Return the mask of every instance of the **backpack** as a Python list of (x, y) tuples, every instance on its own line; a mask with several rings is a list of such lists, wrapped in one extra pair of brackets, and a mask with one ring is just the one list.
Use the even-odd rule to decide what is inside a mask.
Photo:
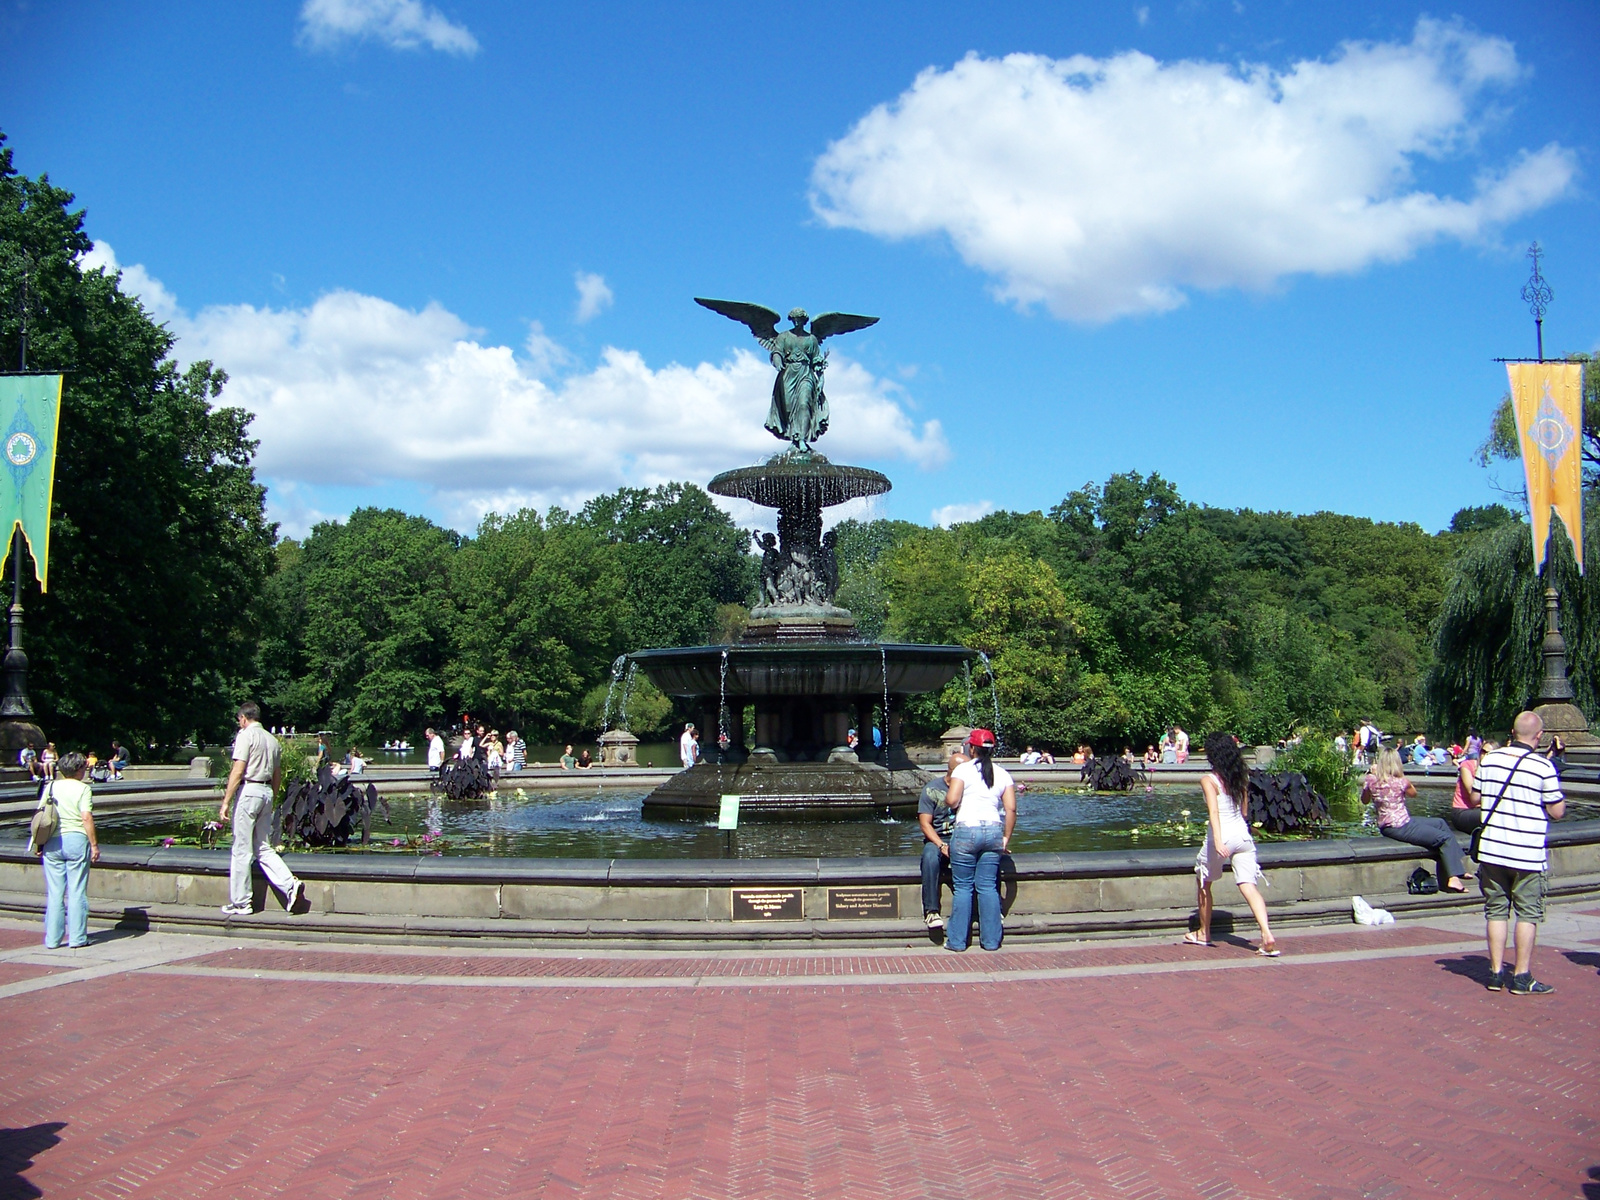
[(30, 825), (30, 852), (34, 854), (42, 854), (46, 844), (56, 837), (60, 828), (60, 821), (58, 807), (53, 795), (53, 782), (44, 791)]
[(1410, 894), (1433, 894), (1439, 891), (1438, 883), (1434, 876), (1424, 867), (1418, 866), (1407, 880), (1407, 889)]

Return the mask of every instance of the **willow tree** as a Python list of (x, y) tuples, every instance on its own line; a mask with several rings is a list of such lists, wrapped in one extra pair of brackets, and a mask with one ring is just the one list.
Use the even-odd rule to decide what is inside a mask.
[(1584, 543), (1589, 575), (1579, 576), (1572, 545), (1559, 521), (1552, 521), (1552, 536), (1543, 579), (1534, 573), (1531, 539), (1525, 523), (1506, 524), (1477, 535), (1456, 561), (1434, 631), (1434, 662), (1426, 682), (1430, 724), (1439, 733), (1459, 736), (1468, 727), (1506, 731), (1518, 710), (1537, 698), (1543, 673), (1542, 645), (1545, 629), (1545, 586), (1552, 582), (1561, 596), (1561, 628), (1567, 644), (1567, 667), (1579, 707), (1592, 717), (1600, 712), (1600, 585), (1592, 569), (1600, 560), (1600, 496), (1593, 488), (1586, 493)]

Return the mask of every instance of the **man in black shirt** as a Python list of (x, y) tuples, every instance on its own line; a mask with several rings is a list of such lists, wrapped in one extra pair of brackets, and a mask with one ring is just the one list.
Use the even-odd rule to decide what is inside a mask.
[(918, 818), (925, 840), (922, 848), (921, 867), (923, 906), (926, 926), (931, 930), (944, 928), (944, 922), (940, 914), (940, 882), (949, 880), (949, 838), (954, 828), (954, 813), (945, 803), (952, 771), (968, 759), (958, 752), (950, 755), (945, 775), (926, 784), (919, 798)]

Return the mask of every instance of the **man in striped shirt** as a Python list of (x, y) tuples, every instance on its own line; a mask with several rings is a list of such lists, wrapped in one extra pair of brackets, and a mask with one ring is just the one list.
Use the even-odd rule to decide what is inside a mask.
[[(1564, 816), (1565, 805), (1558, 774), (1547, 758), (1535, 752), (1543, 732), (1542, 718), (1526, 710), (1516, 717), (1514, 739), (1508, 746), (1485, 754), (1472, 784), (1484, 814), (1478, 858), (1480, 886), (1484, 896), (1491, 975), (1489, 990), (1508, 990), (1515, 995), (1546, 995), (1555, 989), (1532, 978), (1531, 963), (1538, 924), (1543, 922), (1548, 859), (1546, 845), (1548, 821)], [(1515, 970), (1505, 973), (1504, 962), (1509, 918), (1515, 913)]]

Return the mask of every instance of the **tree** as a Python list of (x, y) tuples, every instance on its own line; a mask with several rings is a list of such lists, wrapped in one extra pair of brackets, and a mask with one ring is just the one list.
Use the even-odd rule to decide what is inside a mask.
[(389, 509), (363, 508), (352, 513), (346, 522), (323, 522), (314, 527), (301, 549), (292, 590), (303, 594), (303, 671), (291, 689), (295, 711), (323, 719), (358, 743), (417, 729), (448, 715), (444, 679), (455, 624), (451, 593), (451, 562), (461, 539), (424, 518)]
[(717, 628), (717, 605), (750, 601), (756, 587), (756, 570), (748, 550), (750, 539), (700, 488), (687, 484), (668, 484), (651, 490), (628, 488), (590, 500), (576, 519), (615, 547), (625, 582), (626, 602), (622, 638), (630, 650), (706, 643)]
[(0, 135), (0, 360), (15, 366), (25, 319), (30, 369), (65, 372), (52, 511), (50, 593), (42, 595), (25, 572), (30, 691), (40, 722), (60, 742), (105, 746), (110, 738), (172, 745), (191, 735), (215, 737), (227, 730), (230, 708), (254, 673), (255, 653), (247, 614), (270, 569), (274, 530), (264, 517), (264, 491), (254, 479), (248, 413), (216, 405), (228, 376), (205, 361), (180, 372), (171, 357), (173, 337), (101, 270), (83, 272), (78, 259), (93, 246), (71, 194), (48, 181), (20, 176)]
[(482, 521), (475, 539), (464, 544), (451, 562), (452, 595), (456, 612), (454, 650), (447, 676), (449, 689), (465, 708), (504, 725), (550, 737), (584, 723), (583, 698), (594, 679), (608, 676), (607, 667), (620, 645), (625, 586), (617, 555), (591, 526), (577, 522), (557, 508), (544, 520), (531, 509), (506, 517), (491, 514)]

